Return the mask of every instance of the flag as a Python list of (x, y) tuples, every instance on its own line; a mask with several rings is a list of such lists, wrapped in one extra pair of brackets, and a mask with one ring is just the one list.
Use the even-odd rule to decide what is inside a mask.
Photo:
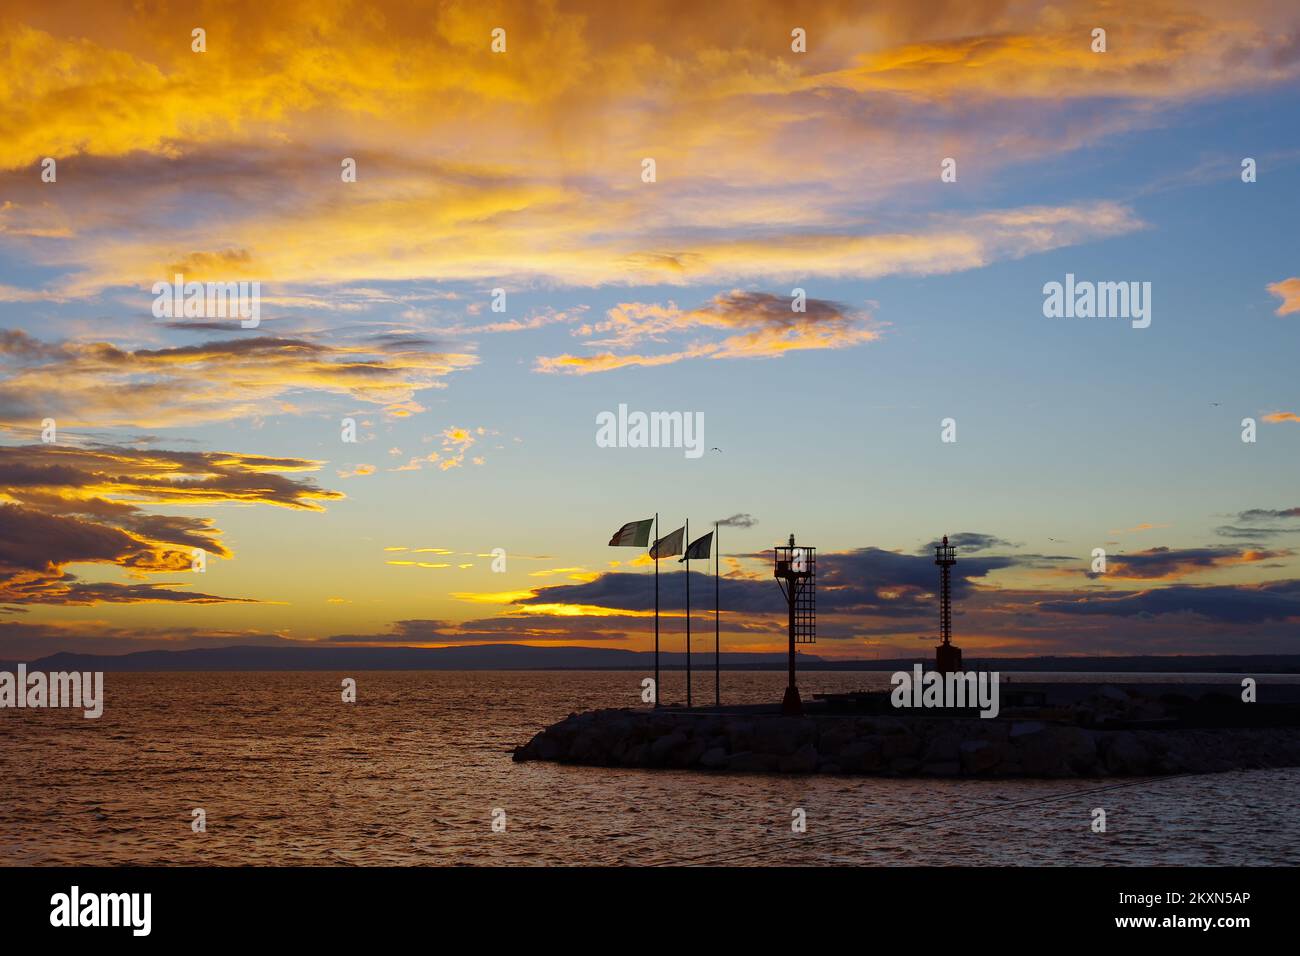
[(682, 558), (679, 558), (679, 563), (689, 560), (693, 560), (706, 559), (710, 557), (713, 532), (709, 532), (691, 544)]
[(655, 519), (651, 518), (627, 523), (618, 530), (610, 539), (609, 546), (618, 547), (644, 547), (648, 544), (651, 529)]
[(650, 557), (655, 558), (662, 558), (682, 553), (685, 528), (683, 527), (658, 540), (650, 550)]

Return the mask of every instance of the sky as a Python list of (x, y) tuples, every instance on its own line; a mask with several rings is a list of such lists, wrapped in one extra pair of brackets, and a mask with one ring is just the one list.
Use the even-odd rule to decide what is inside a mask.
[[(606, 545), (623, 523), (659, 514), (662, 535), (690, 520), (693, 539), (719, 522), (723, 650), (781, 651), (786, 621), (769, 550), (792, 534), (817, 552), (820, 657), (915, 656), (937, 633), (933, 541), (948, 533), (956, 545), (954, 639), (969, 655), (1297, 653), (1300, 630), (1300, 257), (1300, 12), (1275, 3), (778, 3), (429, 3), (20, 4), (2, 0), (0, 45), (0, 658), (291, 641), (374, 646), (515, 642), (650, 648), (654, 568), (643, 550)], [(157, 315), (155, 290), (179, 273), (190, 283), (258, 282), (260, 317)], [(620, 408), (702, 419), (701, 449), (601, 446), (597, 419)], [(1145, 288), (1150, 318), (1046, 316), (1045, 285), (1065, 279)], [(685, 629), (681, 564), (660, 561), (664, 648), (680, 650)], [(693, 563), (694, 626), (712, 632), (712, 567)]]

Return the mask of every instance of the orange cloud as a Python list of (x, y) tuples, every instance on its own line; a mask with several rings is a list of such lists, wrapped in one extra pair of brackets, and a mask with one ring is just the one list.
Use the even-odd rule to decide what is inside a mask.
[(1107, 534), (1116, 535), (1134, 533), (1169, 527), (1167, 523), (1158, 523), (1144, 522), (1132, 527), (1120, 529), (1110, 529)]
[[(1284, 559), (1295, 555), (1291, 550), (1267, 550), (1259, 549), (1241, 550), (1230, 548), (1173, 549), (1164, 546), (1139, 552), (1114, 556), (1109, 559), (1104, 577), (1110, 579), (1175, 581), (1190, 575)], [(1088, 577), (1100, 577), (1089, 573)]]
[(417, 390), (445, 387), (442, 377), (477, 363), (472, 355), (433, 352), (421, 341), (381, 339), (361, 344), (329, 344), (302, 337), (292, 338), (258, 334), (189, 346), (129, 351), (104, 342), (42, 342), (19, 330), (0, 332), (0, 370), (6, 374), (0, 385), (0, 422), (25, 423), (53, 416), (63, 426), (124, 426), (157, 427), (263, 416), (279, 408), (277, 401), (295, 389), (336, 394), (379, 405), (409, 400)]
[(362, 477), (372, 475), (376, 472), (375, 466), (367, 464), (358, 464), (351, 470), (342, 469), (338, 471), (338, 476), (341, 478)]
[(1285, 315), (1300, 311), (1300, 278), (1293, 277), (1267, 285), (1267, 291), (1277, 296), (1283, 300), (1276, 310), (1275, 315)]
[[(272, 301), (342, 307), (332, 296), (354, 280), (546, 278), (574, 285), (707, 282), (948, 272), (1138, 228), (1128, 210), (1091, 208), (955, 218), (916, 229), (891, 228), (863, 210), (935, 176), (935, 157), (977, 155), (983, 169), (1061, 152), (1155, 119), (1158, 108), (1187, 98), (1287, 81), (1298, 73), (1284, 14), (1260, 4), (1181, 3), (1107, 12), (1111, 49), (1091, 53), (1092, 6), (1081, 2), (1011, 8), (999, 3), (919, 9), (909, 0), (857, 8), (725, 0), (684, 30), (668, 18), (594, 2), (444, 4), (419, 12), (400, 4), (233, 3), (204, 9), (209, 51), (190, 52), (190, 13), (113, 3), (64, 19), (56, 3), (13, 10), (0, 27), (0, 169), (9, 169), (0, 235), (43, 236), (39, 263), (62, 271), (43, 296), (85, 296), (110, 288), (143, 288), (181, 266), (196, 280), (249, 276), (277, 286)], [(791, 55), (784, 31), (755, 26), (796, 20), (810, 31), (809, 54)], [(979, 120), (939, 130), (915, 117), (967, 109)], [(65, 165), (56, 189), (40, 183), (32, 165), (49, 155)], [(490, 30), (504, 22), (512, 39), (506, 56), (489, 53)], [(1061, 123), (1061, 100), (1106, 104)], [(649, 154), (660, 164), (657, 183), (640, 182), (640, 161)], [(198, 205), (201, 216), (159, 218), (182, 201)], [(338, 180), (344, 154), (358, 162), (357, 183)], [(536, 327), (536, 318), (491, 323), (491, 331)], [(993, 98), (1021, 103), (1024, 110), (979, 110)], [(192, 197), (178, 184), (204, 182), (204, 197)], [(873, 156), (870, 180), (861, 177), (863, 150)]]
[(675, 306), (624, 302), (608, 311), (606, 320), (577, 329), (577, 334), (593, 338), (593, 344), (625, 349), (644, 340), (660, 341), (664, 336), (718, 329), (735, 333), (710, 343), (696, 344), (680, 351), (649, 356), (630, 352), (604, 352), (587, 356), (563, 355), (538, 359), (537, 371), (583, 374), (634, 365), (651, 366), (668, 364), (689, 358), (775, 357), (794, 350), (843, 348), (879, 337), (865, 314), (852, 313), (839, 304), (816, 299), (806, 299), (803, 311), (794, 311), (792, 297), (736, 291), (719, 295), (703, 307), (685, 311)]
[[(432, 452), (423, 456), (411, 457), (406, 464), (389, 470), (394, 471), (413, 471), (420, 470), (429, 464), (436, 464), (439, 469), (445, 471), (460, 467), (464, 464), (467, 451), (483, 436), (488, 434), (488, 430), (482, 426), (472, 429), (455, 426), (449, 426), (436, 437), (441, 443), (442, 452)], [(474, 464), (484, 464), (482, 458), (474, 458)]]
[(84, 583), (64, 569), (70, 564), (87, 563), (116, 566), (135, 576), (161, 572), (191, 572), (196, 551), (217, 558), (233, 558), (212, 519), (147, 513), (142, 504), (176, 504), (261, 503), (302, 510), (322, 511), (317, 501), (339, 499), (342, 495), (286, 473), (316, 469), (320, 463), (299, 459), (276, 459), (217, 452), (183, 452), (99, 446), (84, 448), (40, 444), (27, 446), (0, 446), (0, 522), (6, 531), (0, 540), (0, 603), (82, 604), (160, 602), (211, 603), (243, 600), (180, 590), (177, 584)]

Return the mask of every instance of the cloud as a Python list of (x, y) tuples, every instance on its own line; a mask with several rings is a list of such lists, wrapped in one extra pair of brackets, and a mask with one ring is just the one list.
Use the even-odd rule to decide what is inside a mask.
[[(887, 616), (911, 616), (930, 613), (938, 578), (931, 558), (912, 556), (870, 547), (842, 553), (825, 553), (818, 556), (818, 610), (833, 613), (866, 613)], [(609, 611), (642, 612), (654, 610), (654, 593), (645, 574), (609, 571), (586, 583), (543, 587), (513, 597), (512, 603), (521, 608), (599, 608)], [(720, 604), (730, 613), (783, 614), (786, 605), (769, 574), (753, 578), (728, 576), (719, 580)], [(1009, 557), (968, 558), (959, 562), (953, 577), (954, 595), (967, 594), (975, 580), (1017, 563)], [(660, 607), (673, 612), (684, 610), (684, 572), (660, 573)], [(711, 576), (692, 571), (700, 589), (712, 588)], [(771, 552), (746, 556), (770, 566)]]
[(1222, 537), (1252, 540), (1258, 540), (1287, 534), (1300, 533), (1300, 527), (1281, 527), (1241, 526), (1226, 525), (1215, 528), (1215, 534)]
[[(618, 349), (587, 356), (564, 355), (538, 358), (537, 371), (582, 374), (634, 365), (663, 365), (689, 358), (771, 358), (793, 350), (843, 348), (878, 338), (865, 314), (853, 313), (837, 303), (814, 299), (805, 300), (806, 311), (794, 312), (790, 296), (734, 291), (717, 295), (706, 306), (684, 311), (675, 306), (625, 302), (609, 310), (604, 321), (577, 329), (579, 335), (591, 337), (594, 346)], [(661, 341), (666, 336), (718, 331), (733, 332), (712, 342), (696, 342), (681, 351), (648, 356), (625, 351), (646, 340)]]
[(1250, 509), (1239, 513), (1238, 518), (1242, 521), (1267, 520), (1271, 519), (1290, 518), (1300, 519), (1300, 507), (1281, 509)]
[(1275, 561), (1293, 556), (1294, 552), (1287, 550), (1246, 550), (1229, 547), (1214, 547), (1183, 549), (1157, 547), (1144, 551), (1108, 557), (1106, 573), (1102, 574), (1090, 571), (1084, 573), (1091, 578), (1146, 579), (1177, 579), (1189, 574), (1268, 561)]
[(1041, 610), (1068, 615), (1147, 616), (1188, 614), (1216, 621), (1238, 624), (1253, 624), (1267, 621), (1300, 619), (1300, 581), (1289, 580), (1257, 585), (1178, 585), (1141, 591), (1085, 595), (1066, 600), (1044, 601), (1039, 606)]
[(758, 523), (757, 519), (747, 513), (736, 513), (727, 518), (719, 520), (717, 524), (721, 527), (749, 528), (754, 526)]
[(1300, 507), (1283, 509), (1251, 509), (1238, 513), (1237, 518), (1243, 525), (1226, 525), (1216, 528), (1215, 533), (1222, 537), (1250, 539), (1259, 539), (1300, 532), (1300, 524), (1293, 526), (1261, 526), (1253, 522), (1300, 519)]
[(566, 310), (559, 310), (549, 307), (543, 308), (523, 319), (510, 319), (476, 324), (464, 323), (436, 328), (436, 333), (444, 335), (492, 334), (533, 330), (559, 324), (571, 324), (581, 320), (588, 310), (588, 306), (580, 304)]
[[(467, 453), (481, 438), (489, 434), (496, 434), (481, 426), (474, 428), (467, 428), (459, 426), (448, 426), (438, 435), (425, 440), (439, 440), (442, 451), (411, 457), (406, 464), (389, 470), (398, 472), (422, 470), (426, 465), (435, 465), (441, 470), (446, 471), (463, 466)], [(484, 465), (484, 459), (476, 456), (471, 461), (476, 465)]]
[[(954, 570), (953, 593), (963, 647), (1010, 654), (1076, 652), (1081, 645), (1111, 653), (1142, 653), (1158, 642), (1163, 653), (1228, 652), (1249, 645), (1265, 650), (1285, 647), (1284, 635), (1265, 626), (1297, 614), (1300, 580), (1278, 581), (1260, 585), (1172, 584), (1140, 591), (1108, 585), (1105, 579), (1081, 588), (1017, 588), (993, 581), (994, 572), (1014, 573), (1041, 565), (1039, 555), (960, 557)], [(825, 641), (893, 640), (898, 654), (914, 654), (918, 635), (930, 640), (937, 611), (937, 572), (929, 553), (911, 555), (870, 547), (818, 555), (818, 634)], [(576, 620), (583, 626), (605, 626), (626, 616), (629, 632), (643, 635), (654, 607), (654, 585), (647, 574), (610, 571), (588, 581), (492, 595), (461, 594), (461, 598), (502, 605), (500, 620), (541, 619), (560, 631)], [(731, 646), (778, 646), (785, 627), (786, 606), (770, 577), (771, 551), (738, 556), (738, 569), (719, 580), (722, 626), (731, 636)], [(1160, 549), (1115, 559), (1110, 579), (1155, 581), (1246, 566), (1273, 566), (1292, 552), (1209, 548), (1205, 549)], [(660, 574), (660, 607), (674, 633), (682, 628), (684, 571)], [(1128, 620), (1124, 630), (1087, 622), (1092, 616)], [(707, 594), (714, 582), (697, 571), (693, 589)], [(1251, 633), (1223, 633), (1222, 626), (1251, 624)], [(983, 540), (1006, 540), (994, 535), (979, 535)]]
[[(1002, 17), (1003, 28), (978, 35), (913, 43), (861, 56), (855, 66), (823, 79), (860, 92), (896, 92), (929, 99), (946, 99), (959, 89), (965, 98), (1067, 100), (1071, 98), (1191, 98), (1295, 77), (1297, 53), (1294, 33), (1284, 27), (1271, 35), (1257, 25), (1267, 17), (1259, 6), (1251, 7), (1252, 19), (1235, 18), (1227, 5), (1207, 3), (1177, 6), (1156, 3), (1105, 19), (1109, 44), (1104, 56), (1091, 51), (1091, 29), (1100, 22), (1086, 4), (1067, 4), (1025, 11), (1022, 17)], [(1206, 75), (1206, 71), (1225, 70), (1221, 75)], [(1033, 17), (1033, 32), (1025, 29)]]
[(338, 470), (337, 474), (341, 478), (364, 477), (372, 475), (376, 472), (375, 466), (367, 464), (358, 464), (352, 470), (342, 469)]
[[(698, 164), (724, 131), (739, 138), (738, 148), (770, 148), (771, 130), (794, 126), (793, 106), (840, 98), (867, 109), (892, 97), (932, 105), (989, 100), (1044, 101), (1058, 111), (1071, 100), (1173, 101), (1281, 82), (1296, 75), (1293, 22), (1284, 9), (1260, 3), (1152, 3), (1107, 13), (1112, 46), (1103, 57), (1090, 52), (1093, 5), (1077, 0), (1041, 7), (988, 2), (918, 6), (906, 0), (861, 6), (836, 3), (796, 10), (783, 0), (723, 0), (684, 31), (671, 18), (587, 0), (540, 4), (490, 2), (416, 10), (397, 3), (324, 7), (297, 0), (271, 6), (244, 1), (204, 10), (210, 45), (201, 57), (189, 51), (191, 19), (183, 9), (106, 7), (102, 12), (79, 11), (74, 34), (53, 11), (26, 10), (7, 19), (0, 34), (3, 117), (0, 166), (23, 167), (46, 155), (182, 154), (204, 144), (255, 141), (274, 128), (307, 143), (324, 135), (319, 113), (328, 106), (354, 113), (371, 128), (367, 142), (387, 145), (424, 127), (436, 141), (478, 119), (486, 129), (475, 137), (501, 157), (539, 143), (549, 127), (556, 150), (575, 163), (602, 140), (625, 148), (634, 130), (670, 120), (674, 107), (686, 116), (669, 129), (684, 141), (671, 155)], [(763, 25), (797, 22), (814, 38), (807, 55), (796, 56)], [(509, 55), (489, 56), (491, 28), (509, 24)]]
[[(934, 175), (936, 156), (979, 156), (981, 175), (1008, 164), (1032, 162), (1161, 121), (1159, 112), (1189, 99), (1286, 82), (1298, 73), (1288, 17), (1257, 6), (1251, 25), (1237, 9), (1110, 11), (1113, 48), (1102, 57), (1087, 49), (1094, 15), (1082, 2), (1016, 10), (999, 3), (963, 11), (947, 4), (919, 19), (905, 0), (858, 9), (834, 3), (819, 11), (729, 0), (683, 32), (669, 20), (567, 0), (553, 4), (491, 3), (424, 10), (237, 3), (206, 11), (209, 52), (190, 53), (187, 14), (167, 8), (79, 16), (74, 36), (53, 16), (26, 10), (0, 26), (0, 190), (0, 234), (52, 275), (42, 297), (91, 295), (106, 289), (142, 289), (181, 266), (194, 279), (260, 278), (275, 301), (333, 308), (331, 292), (367, 282), (542, 279), (577, 286), (623, 283), (676, 284), (947, 273), (1141, 228), (1131, 210), (1107, 202), (932, 216), (911, 208), (891, 222), (879, 208)], [(794, 56), (761, 25), (797, 17), (816, 39), (807, 55)], [(514, 40), (506, 57), (484, 52), (491, 28), (508, 21)], [(32, 173), (46, 155), (61, 163), (57, 190)], [(640, 182), (640, 161), (649, 154), (658, 162), (658, 182)], [(342, 154), (358, 161), (358, 182), (339, 181)], [(537, 326), (538, 316), (490, 324), (491, 331)], [(871, 177), (862, 177), (863, 152), (872, 156)]]
[[(259, 603), (250, 599), (218, 596), (201, 592), (183, 590), (178, 582), (125, 584), (80, 582), (73, 575), (64, 574), (56, 577), (47, 575), (32, 579), (11, 578), (0, 583), (0, 601), (18, 604), (74, 606), (88, 606), (106, 604), (133, 604), (166, 603), (196, 604)], [(6, 570), (0, 566), (0, 575)]]
[(1132, 527), (1119, 529), (1110, 529), (1107, 534), (1118, 535), (1137, 533), (1169, 527), (1167, 523), (1160, 523), (1142, 522)]
[(321, 511), (320, 501), (342, 498), (340, 493), (319, 488), (309, 479), (289, 475), (318, 468), (319, 461), (217, 452), (186, 452), (103, 446), (85, 448), (42, 444), (25, 446), (0, 446), (0, 521), (6, 531), (0, 543), (0, 602), (78, 604), (160, 602), (207, 603), (242, 600), (177, 589), (177, 584), (87, 584), (64, 570), (67, 565), (85, 563), (114, 566), (132, 574), (190, 571), (196, 549), (218, 558), (232, 557), (212, 519), (147, 513), (141, 505), (265, 504), (299, 510)]
[(1293, 277), (1267, 285), (1267, 291), (1283, 300), (1276, 310), (1276, 315), (1286, 315), (1300, 311), (1300, 278)]
[(52, 416), (63, 427), (166, 427), (262, 416), (287, 408), (289, 398), (299, 392), (336, 394), (374, 405), (394, 407), (410, 401), (417, 391), (446, 386), (441, 380), (451, 372), (476, 364), (473, 355), (429, 352), (416, 343), (381, 341), (358, 344), (329, 344), (308, 339), (262, 335), (169, 348), (125, 350), (105, 342), (43, 342), (16, 329), (0, 337), (0, 423), (28, 423)]
[[(948, 543), (957, 549), (959, 553), (963, 552), (987, 550), (993, 548), (1014, 548), (1019, 546), (997, 536), (973, 532), (959, 532), (948, 536)], [(940, 539), (936, 539), (918, 548), (917, 554), (933, 557), (935, 548), (941, 544)]]

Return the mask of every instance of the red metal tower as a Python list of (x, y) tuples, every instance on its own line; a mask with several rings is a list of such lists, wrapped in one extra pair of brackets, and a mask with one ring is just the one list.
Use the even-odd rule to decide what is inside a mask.
[(941, 642), (936, 648), (936, 670), (941, 673), (962, 671), (961, 650), (951, 643), (951, 569), (955, 562), (955, 548), (949, 544), (946, 534), (941, 544), (935, 546), (935, 563), (940, 569), (940, 630)]
[(788, 684), (782, 704), (782, 715), (793, 716), (802, 715), (802, 705), (796, 682), (796, 644), (815, 643), (815, 547), (795, 547), (795, 537), (791, 533), (788, 547), (775, 547), (775, 568), (774, 573), (788, 602), (789, 612), (789, 645)]

